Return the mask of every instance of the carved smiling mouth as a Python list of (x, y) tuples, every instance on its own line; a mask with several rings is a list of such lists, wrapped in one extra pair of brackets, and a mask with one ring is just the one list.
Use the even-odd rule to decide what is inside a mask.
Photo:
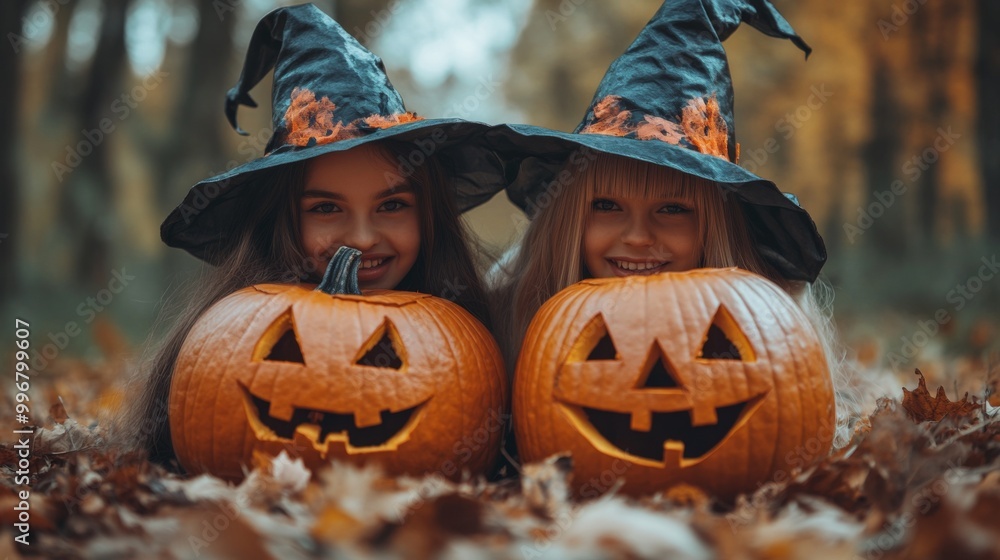
[(662, 467), (675, 460), (683, 467), (698, 463), (706, 457), (736, 429), (744, 424), (762, 403), (768, 393), (764, 393), (746, 401), (716, 408), (717, 422), (711, 425), (693, 426), (690, 410), (670, 412), (650, 412), (651, 422), (649, 431), (631, 429), (632, 417), (630, 413), (613, 412), (590, 407), (565, 405), (563, 409), (582, 432), (593, 442), (598, 441), (600, 447), (611, 448), (624, 457), (644, 463), (654, 462)]
[(298, 434), (315, 443), (314, 447), (325, 455), (332, 442), (342, 442), (349, 453), (359, 453), (392, 450), (405, 441), (419, 420), (420, 414), (428, 399), (410, 408), (396, 412), (386, 410), (380, 411), (381, 423), (372, 426), (357, 427), (354, 413), (343, 413), (296, 407), (290, 419), (286, 421), (269, 416), (271, 402), (251, 394), (247, 388), (241, 384), (247, 418), (259, 440), (286, 440), (290, 442)]

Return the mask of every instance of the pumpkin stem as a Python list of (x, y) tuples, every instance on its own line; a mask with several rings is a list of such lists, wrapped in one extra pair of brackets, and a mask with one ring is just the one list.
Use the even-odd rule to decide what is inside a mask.
[(360, 264), (360, 256), (362, 252), (354, 248), (346, 246), (341, 246), (332, 258), (326, 270), (323, 278), (316, 290), (332, 295), (343, 294), (362, 295), (358, 283), (357, 275)]

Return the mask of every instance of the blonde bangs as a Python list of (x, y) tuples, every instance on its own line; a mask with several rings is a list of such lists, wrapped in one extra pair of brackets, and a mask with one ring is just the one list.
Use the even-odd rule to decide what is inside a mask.
[(670, 198), (676, 197), (683, 200), (697, 203), (706, 196), (705, 189), (713, 184), (703, 179), (663, 166), (624, 157), (605, 155), (596, 159), (592, 172), (586, 174), (585, 189), (595, 197)]

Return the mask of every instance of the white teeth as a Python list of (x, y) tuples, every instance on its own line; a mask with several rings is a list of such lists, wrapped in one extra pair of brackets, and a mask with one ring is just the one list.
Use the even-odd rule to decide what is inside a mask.
[(622, 269), (632, 271), (641, 271), (656, 268), (666, 263), (664, 261), (653, 263), (649, 262), (645, 263), (641, 263), (613, 260), (616, 266)]
[(361, 269), (373, 268), (382, 264), (385, 260), (385, 258), (379, 258), (381, 259), (367, 260), (363, 260), (360, 266)]

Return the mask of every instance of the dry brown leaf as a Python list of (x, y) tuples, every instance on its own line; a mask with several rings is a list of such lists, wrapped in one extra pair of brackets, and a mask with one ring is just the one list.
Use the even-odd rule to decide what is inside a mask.
[(919, 377), (918, 386), (913, 392), (903, 387), (902, 406), (914, 422), (939, 421), (945, 417), (951, 415), (956, 418), (975, 418), (977, 413), (981, 410), (981, 406), (974, 397), (970, 402), (968, 393), (960, 401), (950, 401), (947, 397), (944, 387), (940, 386), (935, 396), (931, 397), (923, 375), (918, 368), (915, 373)]
[(84, 449), (93, 448), (101, 444), (103, 440), (100, 430), (95, 427), (86, 427), (82, 426), (72, 418), (66, 417), (62, 423), (55, 424), (52, 428), (40, 428), (34, 433), (33, 448), (33, 453), (47, 453), (51, 454), (75, 452)]
[(57, 401), (53, 403), (49, 409), (49, 415), (52, 421), (59, 424), (63, 424), (69, 417), (64, 404), (62, 397), (57, 397)]

